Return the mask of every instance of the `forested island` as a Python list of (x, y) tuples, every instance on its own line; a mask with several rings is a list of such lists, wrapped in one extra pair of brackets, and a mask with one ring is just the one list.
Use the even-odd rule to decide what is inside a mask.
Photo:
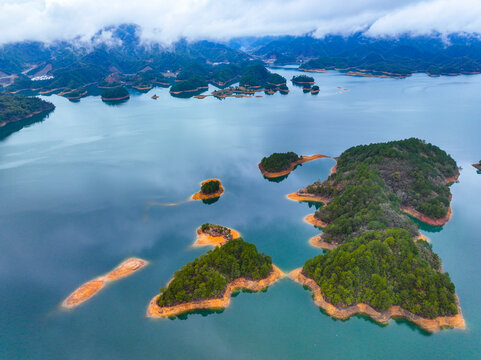
[(202, 182), (200, 191), (191, 196), (193, 200), (204, 200), (217, 198), (221, 196), (224, 191), (224, 189), (219, 179), (209, 179)]
[[(295, 279), (308, 286), (315, 292), (316, 302), (334, 317), (345, 318), (359, 312), (366, 313), (377, 321), (385, 322), (392, 316), (402, 316), (431, 331), (444, 326), (464, 327), (464, 323), (449, 275), (441, 272), (441, 261), (426, 241), (420, 239), (418, 227), (405, 213), (412, 209), (430, 219), (447, 221), (451, 196), (448, 183), (459, 176), (457, 164), (447, 153), (435, 146), (414, 138), (405, 140), (358, 146), (346, 150), (338, 159), (336, 171), (324, 182), (319, 181), (299, 191), (298, 196), (319, 196), (326, 205), (320, 208), (309, 221), (323, 228), (323, 233), (316, 240), (319, 246), (332, 250), (307, 261), (301, 270), (292, 274)], [(425, 319), (434, 319), (431, 323)]]
[(228, 305), (233, 291), (240, 289), (245, 289), (253, 291), (260, 291), (279, 279), (283, 274), (274, 266), (270, 257), (258, 252), (256, 246), (238, 238), (229, 241), (221, 247), (217, 247), (184, 266), (176, 272), (166, 288), (161, 288), (159, 294), (151, 302), (147, 310), (147, 315), (151, 317), (165, 317), (177, 315), (194, 310), (223, 308)]
[(120, 87), (111, 88), (107, 88), (102, 92), (101, 99), (104, 101), (118, 101), (125, 100), (130, 98), (130, 95), (126, 88), (122, 86), (118, 86)]
[(293, 78), (291, 80), (293, 84), (300, 85), (310, 85), (314, 84), (314, 78), (306, 75), (296, 75), (298, 76), (293, 76)]
[(293, 152), (289, 152), (285, 153), (274, 153), (267, 157), (264, 157), (258, 165), (261, 172), (266, 178), (275, 178), (284, 176), (288, 174), (295, 169), (296, 166), (303, 163), (317, 159), (327, 157), (324, 155), (318, 154), (310, 156), (300, 156)]
[(0, 93), (0, 126), (3, 126), (9, 123), (18, 121), (29, 118), (35, 115), (45, 113), (51, 111), (56, 107), (51, 103), (43, 100), (37, 97), (27, 97), (23, 95), (17, 95), (5, 93)]

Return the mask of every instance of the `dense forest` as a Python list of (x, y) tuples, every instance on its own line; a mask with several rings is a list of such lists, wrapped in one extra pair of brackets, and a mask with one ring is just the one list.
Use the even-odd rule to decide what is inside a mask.
[(203, 89), (207, 89), (208, 85), (206, 81), (203, 77), (195, 75), (179, 82), (178, 82), (171, 87), (170, 91), (171, 93), (189, 91), (199, 91)]
[(294, 77), (290, 80), (295, 84), (300, 84), (298, 85), (309, 84), (313, 84), (314, 82), (314, 78), (306, 75), (300, 75), (296, 76), (292, 76)]
[(28, 97), (21, 95), (16, 95), (5, 93), (0, 93), (0, 123), (5, 123), (17, 121), (31, 116), (37, 113), (45, 112), (53, 109), (56, 107), (51, 103), (36, 97)]
[(201, 188), (201, 192), (206, 195), (213, 194), (219, 191), (220, 187), (220, 182), (216, 180), (211, 180), (202, 184)]
[(437, 255), (433, 254), (429, 244), (423, 241), (413, 242), (411, 236), (407, 231), (400, 229), (381, 231), (369, 231), (347, 243), (331, 251), (308, 260), (302, 270), (305, 275), (315, 280), (320, 287), (325, 298), (331, 303), (339, 307), (343, 307), (360, 303), (365, 303), (380, 311), (385, 310), (394, 305), (398, 305), (415, 314), (428, 318), (453, 315), (457, 313), (457, 309), (455, 297), (455, 288), (447, 273), (439, 272), (440, 261)]
[(411, 138), (406, 140), (352, 147), (344, 152), (338, 159), (337, 172), (323, 182), (318, 181), (306, 188), (307, 192), (324, 196), (333, 199), (325, 206), (320, 208), (314, 216), (328, 224), (324, 230), (323, 239), (328, 242), (342, 242), (352, 236), (358, 236), (366, 230), (375, 230), (402, 227), (414, 235), (418, 230), (407, 216), (402, 213), (401, 208), (412, 208), (429, 217), (440, 218), (445, 216), (449, 208), (451, 194), (445, 178), (454, 176), (459, 172), (454, 160), (445, 152), (437, 147), (415, 138)]
[(229, 241), (221, 247), (216, 248), (188, 263), (175, 273), (173, 279), (167, 287), (160, 290), (161, 294), (158, 299), (158, 306), (170, 306), (186, 302), (197, 300), (222, 297), (228, 283), (238, 278), (242, 277), (253, 280), (258, 280), (267, 277), (270, 273), (272, 269), (272, 261), (270, 257), (258, 252), (255, 245), (246, 242), (240, 238)]
[(122, 99), (128, 97), (129, 95), (128, 91), (122, 86), (119, 86), (119, 87), (104, 89), (101, 95), (102, 99), (106, 100), (113, 99)]
[(289, 168), (293, 162), (297, 161), (301, 158), (296, 153), (292, 152), (285, 153), (274, 153), (267, 157), (264, 157), (261, 161), (261, 165), (264, 170), (270, 172), (277, 172), (285, 170)]

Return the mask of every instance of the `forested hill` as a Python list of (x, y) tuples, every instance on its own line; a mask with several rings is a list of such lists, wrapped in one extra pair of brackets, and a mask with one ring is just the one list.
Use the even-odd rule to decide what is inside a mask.
[(51, 103), (36, 97), (28, 97), (21, 95), (17, 95), (0, 93), (0, 124), (5, 123), (13, 122), (31, 117), (36, 114), (52, 110), (56, 107)]
[(318, 181), (306, 188), (307, 192), (332, 198), (328, 205), (322, 207), (316, 212), (315, 217), (327, 224), (323, 234), (323, 241), (341, 243), (353, 236), (359, 236), (366, 230), (377, 230), (389, 228), (404, 228), (414, 236), (417, 232), (417, 227), (400, 209), (413, 209), (428, 217), (437, 219), (446, 216), (449, 208), (451, 193), (445, 179), (458, 174), (458, 169), (454, 160), (445, 152), (437, 147), (415, 138), (405, 140), (352, 147), (344, 152), (338, 159), (337, 172), (323, 182)]
[(302, 36), (298, 37), (288, 36), (276, 38), (259, 47), (254, 47), (250, 49), (253, 54), (278, 65), (289, 64), (301, 64), (301, 68), (307, 70), (322, 69), (366, 70), (372, 72), (390, 73), (405, 76), (417, 72), (424, 72), (432, 75), (481, 73), (481, 40), (475, 35), (461, 35), (453, 34), (447, 37), (435, 36), (410, 36), (374, 38), (359, 33), (347, 37), (332, 35), (319, 39), (308, 36)]

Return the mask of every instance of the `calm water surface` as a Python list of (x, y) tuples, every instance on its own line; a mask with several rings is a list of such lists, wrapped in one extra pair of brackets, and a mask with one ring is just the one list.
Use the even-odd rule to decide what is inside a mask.
[[(418, 74), (403, 80), (347, 77), (337, 72), (315, 75), (321, 90), (318, 96), (303, 94), (301, 89), (291, 86), (291, 94), (244, 99), (173, 99), (165, 89), (155, 89), (116, 107), (103, 104), (99, 97), (88, 97), (75, 104), (57, 96), (47, 98), (58, 106), (48, 119), (8, 136), (0, 142), (0, 359), (315, 359), (481, 359), (481, 242), (479, 228), (481, 221), (481, 176), (469, 164), (481, 159), (481, 75), (433, 78)], [(308, 239), (319, 232), (301, 219), (315, 210), (306, 204), (288, 201), (285, 195), (318, 179), (325, 179), (335, 161), (326, 158), (301, 165), (280, 183), (266, 181), (256, 168), (260, 158), (273, 152), (294, 151), (301, 154), (321, 153), (334, 156), (353, 145), (412, 137), (419, 137), (442, 147), (463, 167), (459, 183), (453, 185), (453, 219), (440, 231), (424, 230), (454, 281), (468, 326), (467, 330), (446, 330), (430, 336), (404, 321), (393, 321), (382, 327), (361, 316), (340, 322), (329, 317), (313, 304), (310, 291), (285, 278), (263, 293), (239, 293), (222, 313), (192, 314), (173, 320), (151, 320), (144, 317), (148, 302), (179, 268), (207, 250), (191, 248), (197, 226), (207, 221), (237, 229), (286, 272), (303, 265), (304, 261), (321, 251), (308, 245)], [(148, 259), (152, 264), (130, 277), (110, 284), (93, 299), (71, 311), (60, 310), (59, 303), (80, 284), (108, 271), (130, 255)], [(221, 178), (227, 193), (211, 206), (196, 201), (167, 207), (158, 204), (183, 201), (198, 190), (200, 180), (212, 177)], [(295, 71), (281, 70), (282, 75), (291, 78)], [(161, 97), (155, 101), (149, 98), (155, 93)], [(350, 90), (340, 92), (337, 85)]]

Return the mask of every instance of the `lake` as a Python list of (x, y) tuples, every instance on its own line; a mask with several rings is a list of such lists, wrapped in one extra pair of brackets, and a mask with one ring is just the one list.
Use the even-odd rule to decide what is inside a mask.
[[(134, 93), (129, 101), (113, 107), (92, 96), (75, 103), (57, 96), (45, 97), (56, 105), (56, 110), (43, 120), (2, 138), (0, 149), (0, 359), (379, 359), (479, 359), (481, 355), (481, 242), (479, 232), (481, 221), (481, 176), (470, 164), (481, 160), (480, 75), (432, 78), (420, 73), (406, 79), (359, 78), (333, 71), (314, 75), (321, 92), (317, 95), (306, 94), (289, 82), (290, 93), (257, 98), (181, 99), (171, 97), (167, 89), (155, 88), (146, 94)], [(315, 306), (308, 290), (286, 278), (261, 293), (238, 293), (225, 311), (196, 313), (174, 319), (147, 319), (144, 312), (150, 300), (181, 266), (206, 252), (208, 248), (192, 248), (196, 228), (207, 221), (239, 230), (246, 241), (254, 243), (287, 273), (322, 251), (309, 245), (308, 239), (320, 231), (301, 220), (316, 208), (288, 200), (284, 196), (318, 179), (324, 180), (335, 163), (332, 159), (320, 159), (301, 165), (282, 182), (267, 181), (258, 170), (257, 163), (270, 153), (291, 151), (305, 155), (321, 153), (335, 157), (350, 146), (408, 138), (423, 138), (447, 151), (463, 169), (458, 183), (452, 185), (452, 219), (441, 229), (423, 227), (422, 232), (428, 236), (454, 282), (467, 325), (467, 330), (445, 330), (431, 335), (404, 321), (392, 321), (383, 327), (360, 315), (345, 321), (334, 320)], [(111, 283), (96, 296), (74, 310), (64, 311), (59, 304), (79, 285), (114, 268), (119, 262), (133, 255), (148, 260), (151, 264), (130, 277)], [(214, 204), (186, 201), (204, 179), (220, 178), (227, 192)], [(298, 72), (286, 68), (275, 71), (289, 79)]]

